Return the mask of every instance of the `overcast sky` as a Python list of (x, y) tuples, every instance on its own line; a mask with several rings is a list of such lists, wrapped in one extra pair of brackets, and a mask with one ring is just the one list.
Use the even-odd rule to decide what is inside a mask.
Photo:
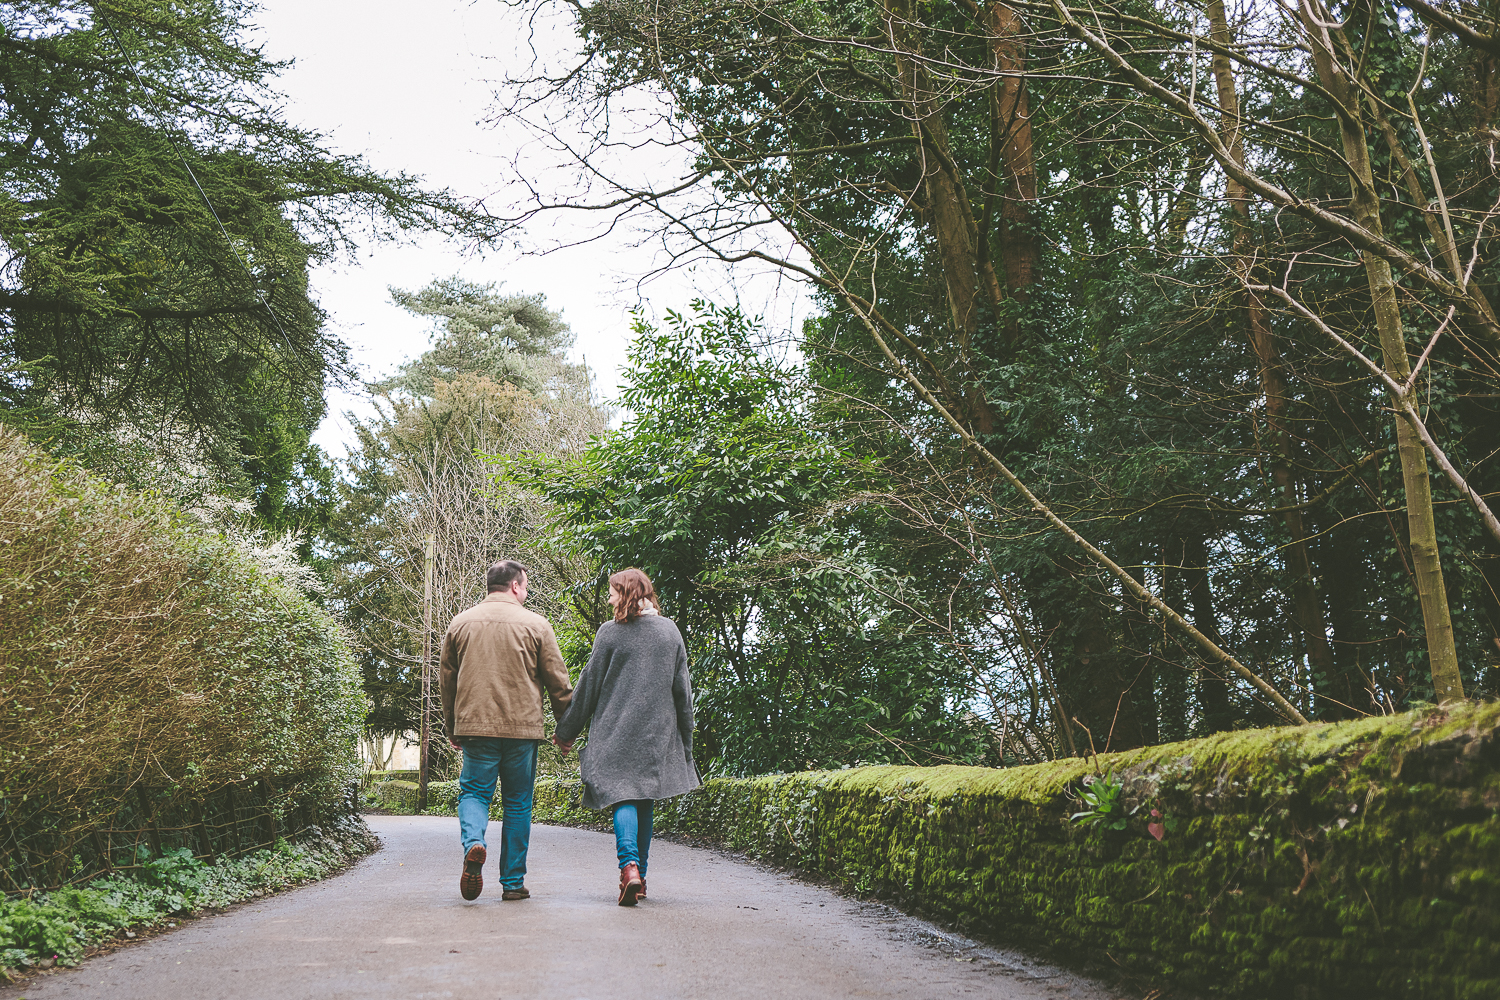
[[(493, 0), (392, 3), (381, 0), (267, 0), (255, 19), (269, 56), (296, 60), (279, 81), (292, 122), (327, 133), (336, 152), (362, 154), (377, 170), (421, 174), (429, 185), (472, 197), (493, 197), (510, 176), (509, 164), (526, 137), (519, 128), (480, 124), (492, 116), (494, 82), (530, 55), (523, 13)], [(368, 376), (382, 375), (427, 347), (428, 326), (391, 304), (387, 286), (417, 288), (436, 277), (459, 274), (473, 282), (501, 281), (507, 293), (544, 293), (551, 308), (559, 309), (578, 337), (573, 357), (587, 360), (606, 399), (613, 396), (629, 337), (629, 309), (641, 303), (655, 316), (670, 308), (684, 309), (697, 290), (724, 300), (724, 274), (677, 272), (638, 288), (638, 280), (655, 266), (650, 251), (634, 248), (624, 233), (586, 245), (540, 256), (506, 248), (476, 258), (439, 239), (364, 247), (357, 262), (341, 261), (313, 272), (315, 294)], [(335, 393), (330, 399), (330, 415), (314, 439), (338, 456), (352, 438), (342, 411), (366, 411), (357, 394)], [(566, 182), (553, 157), (537, 150), (523, 155), (523, 168), (539, 189)], [(591, 220), (559, 218), (536, 235), (536, 245), (567, 243)], [(545, 55), (560, 59), (573, 44), (571, 34), (560, 28), (537, 36)], [(786, 291), (775, 301), (743, 301), (747, 311), (791, 315)], [(679, 166), (664, 160), (661, 171), (670, 176)]]

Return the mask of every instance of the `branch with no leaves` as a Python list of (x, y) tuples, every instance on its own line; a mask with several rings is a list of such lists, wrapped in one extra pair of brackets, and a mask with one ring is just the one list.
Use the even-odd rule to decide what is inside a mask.
[(1424, 20), (1446, 29), (1468, 45), (1493, 55), (1500, 55), (1500, 40), (1492, 35), (1483, 34), (1456, 16), (1424, 0), (1408, 0), (1407, 6)]
[(1392, 398), (1396, 412), (1409, 423), (1431, 456), (1479, 516), (1486, 530), (1496, 541), (1500, 543), (1500, 522), (1483, 498), (1468, 483), (1433, 438), (1421, 417), (1413, 397), (1416, 376), (1446, 324), (1447, 318), (1432, 339), (1407, 384), (1403, 386), (1376, 363), (1283, 288), (1267, 285), (1247, 285), (1247, 291), (1268, 293), (1280, 299), (1295, 313), (1336, 343), (1382, 384)]
[(1375, 233), (1359, 223), (1297, 195), (1245, 168), (1225, 145), (1217, 129), (1189, 99), (1147, 75), (1117, 51), (1108, 40), (1079, 21), (1063, 0), (1049, 0), (1052, 10), (1069, 33), (1102, 56), (1130, 88), (1156, 98), (1185, 118), (1201, 137), (1224, 172), (1257, 196), (1347, 240), (1352, 246), (1386, 261), (1400, 272), (1411, 276), (1446, 299), (1473, 309), (1476, 324), (1490, 342), (1500, 342), (1500, 323), (1481, 309), (1468, 288), (1447, 278), (1439, 269), (1415, 257), (1381, 234)]

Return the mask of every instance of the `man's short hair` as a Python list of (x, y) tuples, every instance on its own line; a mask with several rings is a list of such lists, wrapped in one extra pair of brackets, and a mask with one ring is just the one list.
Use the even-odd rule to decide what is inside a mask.
[(514, 560), (502, 560), (489, 565), (487, 572), (487, 588), (490, 593), (508, 590), (512, 583), (528, 572), (528, 567)]

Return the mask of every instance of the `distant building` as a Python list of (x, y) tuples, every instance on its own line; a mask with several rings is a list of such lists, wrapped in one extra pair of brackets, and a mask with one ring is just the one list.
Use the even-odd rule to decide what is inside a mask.
[(367, 770), (417, 770), (420, 765), (420, 735), (414, 731), (395, 735), (377, 736), (368, 736), (360, 741), (360, 754)]

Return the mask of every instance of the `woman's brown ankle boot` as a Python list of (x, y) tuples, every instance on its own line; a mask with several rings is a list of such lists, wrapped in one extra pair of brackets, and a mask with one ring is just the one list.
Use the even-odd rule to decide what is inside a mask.
[(618, 905), (623, 906), (634, 906), (644, 883), (639, 874), (638, 865), (634, 863), (629, 863), (620, 870), (620, 893)]

